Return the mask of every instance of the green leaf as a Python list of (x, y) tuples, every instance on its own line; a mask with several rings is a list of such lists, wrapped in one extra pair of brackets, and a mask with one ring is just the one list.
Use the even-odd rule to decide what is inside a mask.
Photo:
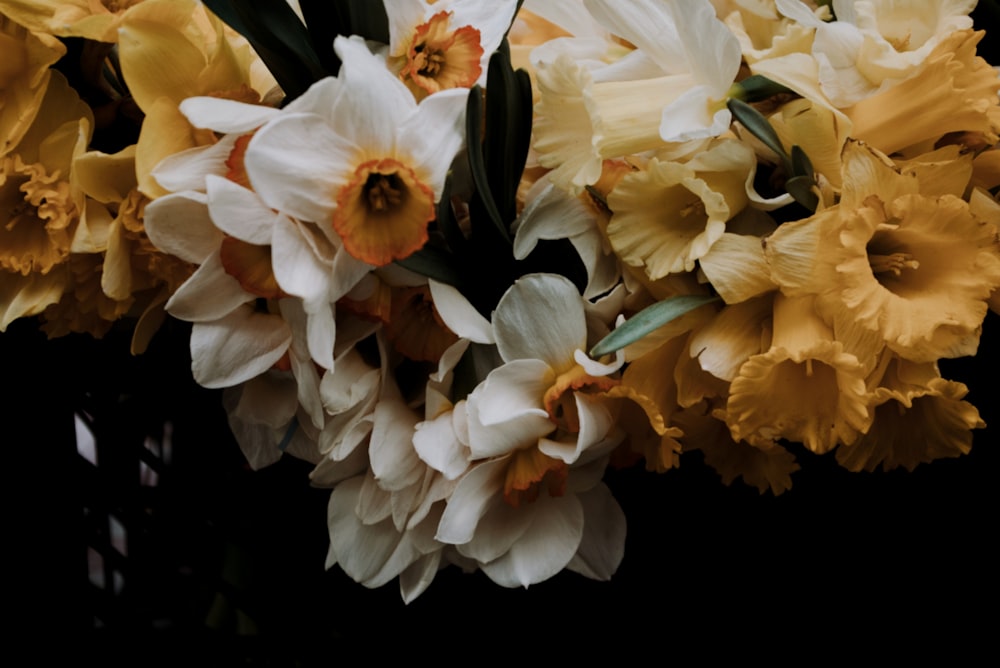
[(757, 102), (781, 94), (796, 94), (792, 90), (761, 75), (752, 75), (734, 84), (730, 91), (730, 95), (744, 102)]
[(323, 66), (312, 45), (308, 31), (285, 0), (255, 0), (251, 3), (238, 0), (205, 0), (205, 5), (223, 21), (247, 39), (273, 75), (289, 100), (299, 96), (311, 85), (329, 74)]
[(589, 354), (591, 358), (598, 358), (621, 349), (637, 341), (662, 326), (699, 307), (720, 300), (717, 296), (682, 295), (663, 300), (644, 309), (615, 329), (592, 348)]
[(814, 174), (814, 170), (811, 162), (804, 150), (798, 145), (793, 145), (791, 150), (792, 176), (806, 176), (813, 178)]
[(505, 223), (497, 208), (491, 189), (486, 165), (482, 140), (483, 102), (482, 88), (477, 85), (471, 88), (468, 97), (466, 113), (466, 139), (470, 170), (476, 190), (477, 195), (482, 204), (487, 216), (505, 241), (510, 242), (510, 236)]
[(491, 190), (497, 210), (506, 227), (516, 216), (516, 194), (528, 155), (530, 140), (532, 112), (532, 101), (529, 77), (524, 71), (513, 71), (510, 61), (508, 44), (505, 40), (490, 59), (488, 68), (485, 107), (485, 123), (484, 160)]
[(452, 256), (447, 252), (432, 246), (424, 246), (423, 248), (403, 259), (397, 260), (396, 264), (416, 273), (460, 289), (462, 282), (460, 275), (455, 269)]
[(745, 128), (779, 156), (783, 162), (787, 172), (792, 173), (790, 160), (773, 128), (765, 117), (751, 105), (735, 98), (729, 98), (727, 106), (733, 115)]
[(806, 176), (802, 175), (791, 178), (786, 181), (785, 186), (788, 193), (800, 204), (811, 211), (815, 211), (820, 200), (813, 190), (816, 185), (816, 183), (812, 176)]

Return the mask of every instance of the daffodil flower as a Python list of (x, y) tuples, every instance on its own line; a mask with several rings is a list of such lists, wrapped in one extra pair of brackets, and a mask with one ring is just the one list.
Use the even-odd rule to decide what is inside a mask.
[(442, 1), (410, 0), (383, 0), (389, 20), (390, 41), (388, 57), (389, 65), (418, 100), (442, 90), (484, 85), (489, 58), (498, 48), (513, 19), (517, 4), (514, 0), (485, 3), (475, 0), (446, 0)]
[(406, 257), (422, 247), (428, 237), (428, 226), (435, 216), (435, 202), (439, 199), (450, 164), (463, 141), (464, 110), (467, 90), (447, 90), (428, 97), (418, 105), (404, 85), (385, 68), (359, 38), (338, 38), (334, 46), (343, 63), (338, 86), (329, 103), (275, 118), (256, 133), (247, 148), (245, 167), (256, 192), (266, 204), (295, 218), (333, 228), (350, 255), (375, 267)]

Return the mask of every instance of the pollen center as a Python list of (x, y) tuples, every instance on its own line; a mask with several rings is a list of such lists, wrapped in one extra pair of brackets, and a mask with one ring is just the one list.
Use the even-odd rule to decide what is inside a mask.
[(420, 180), (414, 170), (397, 160), (388, 158), (366, 162), (359, 165), (350, 179), (337, 193), (337, 208), (333, 217), (333, 227), (342, 238), (346, 251), (356, 258), (376, 266), (382, 266), (398, 259), (403, 259), (422, 247), (428, 237), (427, 226), (435, 217), (434, 196), (432, 190)]
[(381, 213), (389, 211), (392, 207), (397, 207), (403, 202), (403, 194), (405, 186), (397, 174), (371, 173), (368, 178), (364, 187), (364, 191), (371, 212)]
[(480, 42), (481, 36), (479, 30), (471, 26), (463, 26), (453, 30), (449, 24), (453, 15), (449, 12), (440, 12), (416, 28), (406, 57), (407, 61), (400, 72), (400, 77), (418, 99), (435, 92), (451, 88), (471, 87), (477, 80), (482, 72), (481, 61), (484, 52)]

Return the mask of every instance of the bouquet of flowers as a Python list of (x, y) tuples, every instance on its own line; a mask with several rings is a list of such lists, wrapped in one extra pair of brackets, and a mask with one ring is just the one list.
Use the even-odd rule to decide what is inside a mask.
[(192, 375), (202, 386), (221, 389), (231, 429), (254, 469), (288, 454), (313, 463), (312, 484), (330, 488), (328, 564), (370, 588), (398, 579), (404, 601), (420, 596), (445, 564), (481, 571), (502, 587), (530, 586), (567, 568), (594, 579), (610, 579), (623, 557), (626, 517), (602, 479), (608, 467), (642, 466), (659, 473), (679, 466), (682, 454), (697, 449), (727, 484), (738, 478), (767, 494), (788, 491), (799, 453), (827, 454), (851, 471), (904, 468), (969, 452), (973, 429), (985, 427), (963, 384), (940, 376), (939, 359), (976, 355), (987, 310), (1000, 311), (1000, 97), (1000, 76), (976, 51), (985, 33), (972, 30), (975, 1), (930, 2), (762, 0), (506, 0), (170, 1), (0, 0), (0, 326), (35, 315), (50, 336), (83, 331), (100, 337), (117, 319), (130, 319), (133, 353), (142, 353), (166, 315), (189, 322)]

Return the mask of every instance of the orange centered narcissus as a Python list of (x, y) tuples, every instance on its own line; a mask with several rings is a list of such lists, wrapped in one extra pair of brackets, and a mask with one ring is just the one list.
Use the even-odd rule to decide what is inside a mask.
[(589, 374), (580, 366), (576, 365), (568, 371), (558, 376), (555, 382), (546, 392), (543, 398), (543, 404), (552, 422), (569, 433), (580, 433), (580, 422), (574, 393), (578, 390), (592, 392), (605, 392), (619, 384), (618, 380), (602, 376), (593, 376)]
[(395, 260), (405, 258), (422, 247), (428, 238), (427, 226), (435, 217), (434, 195), (432, 189), (419, 180), (413, 169), (393, 158), (363, 162), (355, 171), (352, 178), (340, 190), (337, 196), (337, 208), (333, 216), (333, 226), (342, 239), (346, 250), (354, 257), (375, 266), (383, 266)]
[(224, 270), (238, 281), (243, 289), (252, 294), (265, 299), (279, 298), (286, 296), (278, 284), (274, 275), (271, 259), (271, 247), (251, 244), (234, 237), (227, 236), (221, 241), (220, 256)]
[(480, 30), (468, 25), (452, 30), (449, 25), (452, 16), (451, 12), (438, 12), (427, 22), (417, 27), (406, 56), (408, 60), (399, 75), (416, 96), (424, 96), (444, 89), (470, 87), (476, 82), (482, 73), (481, 60), (484, 52), (480, 42)]
[(517, 508), (523, 503), (531, 503), (537, 499), (542, 485), (546, 484), (549, 495), (555, 497), (564, 496), (569, 468), (562, 460), (545, 455), (535, 446), (513, 452), (509, 461), (505, 476), (503, 496), (504, 501), (512, 507)]

